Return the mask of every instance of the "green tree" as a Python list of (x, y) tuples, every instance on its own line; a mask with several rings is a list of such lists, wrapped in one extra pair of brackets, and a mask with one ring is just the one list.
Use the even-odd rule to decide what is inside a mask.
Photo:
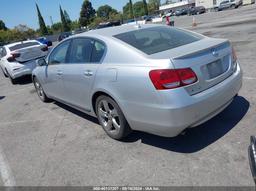
[(141, 1), (136, 2), (133, 6), (134, 14), (135, 17), (138, 17), (146, 15), (144, 7), (144, 3)]
[(60, 5), (60, 13), (62, 25), (62, 31), (66, 32), (71, 30), (70, 29), (70, 28), (66, 19), (63, 11)]
[(133, 18), (134, 18), (134, 12), (132, 0), (129, 0), (129, 10), (130, 16), (128, 17)]
[(143, 6), (145, 15), (148, 15), (148, 5), (146, 1), (147, 0), (143, 0)]
[(159, 10), (159, 9), (161, 2), (160, 0), (149, 0), (148, 6), (148, 10), (150, 14), (152, 14)]
[(0, 21), (0, 30), (5, 30), (6, 32), (7, 28), (5, 24), (1, 19)]
[(58, 23), (54, 23), (51, 27), (51, 28), (54, 33), (58, 33), (62, 31), (62, 23), (60, 22), (56, 22)]
[(112, 15), (118, 14), (118, 11), (114, 9), (110, 6), (108, 5), (103, 5), (105, 6), (100, 6), (97, 11), (97, 16), (102, 18), (106, 20), (107, 20), (111, 17), (109, 16)]
[(93, 20), (95, 16), (96, 11), (95, 10), (92, 6), (91, 2), (89, 0), (85, 0), (82, 5), (82, 8), (81, 9), (79, 21), (81, 26), (85, 26), (87, 27)]
[(65, 9), (64, 11), (64, 15), (67, 22), (67, 23), (71, 23), (72, 22), (69, 15)]
[(48, 33), (48, 31), (43, 18), (39, 9), (38, 5), (36, 3), (36, 7), (38, 15), (39, 24), (40, 30), (40, 34), (43, 35), (47, 35)]

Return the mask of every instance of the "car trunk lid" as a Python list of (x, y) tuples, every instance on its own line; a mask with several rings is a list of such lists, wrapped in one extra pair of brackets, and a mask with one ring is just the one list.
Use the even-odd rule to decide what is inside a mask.
[(232, 48), (228, 40), (205, 38), (201, 40), (181, 47), (180, 47), (167, 51), (152, 56), (155, 58), (160, 57), (165, 58), (166, 56), (171, 57), (171, 61), (175, 69), (187, 68), (191, 68), (196, 74), (198, 78), (197, 82), (191, 85), (184, 87), (190, 95), (194, 95), (203, 91), (221, 82), (230, 76), (233, 72), (233, 66)]

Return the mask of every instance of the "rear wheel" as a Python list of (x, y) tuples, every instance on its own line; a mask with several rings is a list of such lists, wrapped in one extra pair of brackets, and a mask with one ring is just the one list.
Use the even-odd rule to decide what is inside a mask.
[(8, 78), (8, 73), (7, 75), (6, 69), (2, 69), (1, 67), (3, 73), (6, 78)]
[(121, 140), (127, 136), (131, 133), (131, 129), (128, 124), (120, 108), (116, 102), (112, 99), (109, 97), (105, 96), (101, 96), (97, 98), (96, 103), (96, 110), (98, 119), (105, 132), (112, 138), (117, 140)]
[(33, 82), (34, 80), (34, 85), (37, 93), (40, 99), (44, 102), (48, 102), (49, 100), (49, 99), (44, 92), (44, 91), (40, 83), (36, 77), (35, 76)]

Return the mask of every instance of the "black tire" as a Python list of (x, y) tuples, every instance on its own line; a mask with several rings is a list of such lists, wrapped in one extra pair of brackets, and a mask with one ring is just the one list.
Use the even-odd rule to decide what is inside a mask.
[(13, 85), (17, 84), (17, 79), (14, 79), (10, 76), (9, 75), (10, 80)]
[(35, 88), (38, 95), (41, 100), (41, 101), (45, 102), (49, 102), (50, 100), (46, 95), (40, 83), (36, 77), (33, 78), (33, 83)]
[(8, 78), (8, 74), (6, 72), (6, 68), (5, 70), (1, 68), (3, 73), (6, 78)]
[(109, 137), (110, 137), (116, 140), (121, 140), (128, 136), (131, 132), (132, 131), (123, 113), (118, 105), (114, 100), (107, 96), (102, 95), (104, 96), (99, 96), (96, 101), (96, 113), (100, 124)]

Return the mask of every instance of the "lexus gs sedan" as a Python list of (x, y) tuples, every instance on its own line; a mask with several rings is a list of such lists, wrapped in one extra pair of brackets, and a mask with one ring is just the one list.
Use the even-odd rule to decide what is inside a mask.
[(126, 25), (117, 27), (94, 30), (70, 37), (64, 40), (53, 49), (46, 58), (37, 60), (38, 67), (33, 72), (32, 76), (35, 87), (40, 98), (44, 102), (53, 99), (98, 118), (100, 125), (111, 138), (119, 140), (127, 136), (132, 130), (136, 130), (167, 137), (173, 137), (178, 135), (187, 128), (192, 128), (208, 120), (218, 114), (231, 103), (233, 99), (238, 93), (242, 85), (242, 72), (237, 60), (236, 54), (229, 40), (211, 38), (192, 32), (177, 28), (160, 25)]

